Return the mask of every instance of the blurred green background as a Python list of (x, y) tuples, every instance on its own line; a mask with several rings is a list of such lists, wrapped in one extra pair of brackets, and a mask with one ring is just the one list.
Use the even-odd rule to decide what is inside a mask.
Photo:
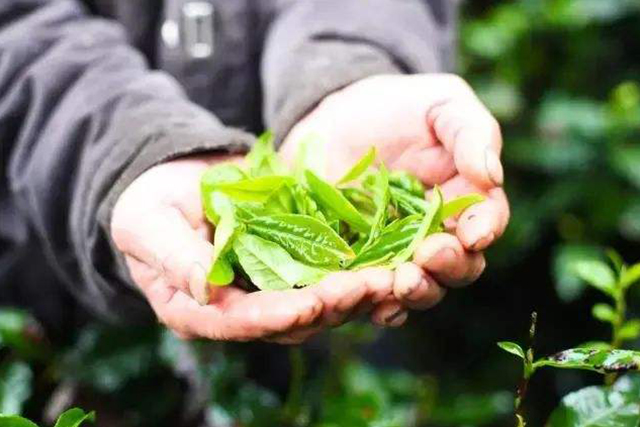
[[(538, 352), (546, 354), (607, 335), (607, 327), (590, 318), (590, 308), (598, 295), (585, 289), (566, 268), (574, 257), (594, 252), (598, 246), (615, 247), (629, 262), (640, 259), (640, 8), (639, 0), (536, 0), (502, 1), (476, 0), (465, 3), (461, 17), (459, 69), (503, 125), (507, 186), (513, 212), (509, 231), (489, 255), (489, 269), (480, 282), (467, 290), (451, 292), (443, 304), (428, 313), (413, 313), (406, 327), (395, 331), (382, 331), (356, 323), (312, 342), (299, 351), (262, 344), (223, 345), (207, 343), (184, 344), (158, 328), (119, 331), (92, 324), (64, 344), (50, 344), (35, 322), (21, 312), (7, 310), (0, 312), (0, 412), (24, 414), (35, 420), (49, 420), (72, 404), (97, 411), (99, 426), (272, 426), (276, 425), (353, 426), (512, 426), (512, 394), (520, 375), (520, 365), (494, 345), (504, 339), (525, 340), (531, 310), (539, 311)], [(565, 393), (602, 380), (595, 375), (571, 372), (543, 372), (535, 377), (525, 406), (532, 426), (540, 426)], [(630, 312), (638, 314), (640, 295), (632, 295)]]

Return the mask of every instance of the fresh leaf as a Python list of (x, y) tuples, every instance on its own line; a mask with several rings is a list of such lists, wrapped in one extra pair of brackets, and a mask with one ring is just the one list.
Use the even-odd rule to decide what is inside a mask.
[(296, 158), (295, 175), (300, 181), (304, 181), (306, 170), (310, 170), (316, 174), (323, 175), (326, 170), (326, 144), (319, 135), (311, 133), (303, 137), (298, 143), (298, 149)]
[(323, 266), (336, 266), (340, 263), (354, 258), (355, 254), (346, 242), (328, 225), (310, 216), (293, 214), (283, 214), (257, 217), (247, 222), (248, 231), (265, 239), (275, 242), (286, 250), (296, 259), (312, 265)]
[(355, 188), (347, 188), (341, 189), (342, 194), (363, 214), (372, 216), (375, 215), (376, 209), (376, 205), (371, 195), (366, 191), (360, 188)]
[(250, 234), (241, 234), (234, 241), (233, 248), (243, 269), (258, 288), (264, 290), (282, 290), (314, 283), (318, 281), (325, 275), (326, 271), (305, 265), (293, 259), (289, 253), (278, 244)]
[(579, 346), (576, 347), (579, 348), (591, 350), (612, 350), (613, 348), (611, 344), (607, 342), (601, 341), (590, 341), (579, 345)]
[(428, 203), (424, 199), (423, 197), (418, 197), (403, 189), (394, 187), (390, 187), (390, 191), (391, 199), (395, 206), (405, 215), (424, 214), (427, 210)]
[(425, 195), (425, 188), (423, 184), (417, 178), (410, 174), (405, 171), (392, 171), (389, 176), (389, 181), (391, 186), (404, 190), (414, 196), (420, 199), (424, 199)]
[(640, 263), (637, 263), (624, 270), (621, 275), (620, 286), (624, 289), (626, 289), (640, 281)]
[(640, 419), (640, 404), (637, 399), (632, 399), (623, 393), (597, 386), (591, 386), (570, 394), (564, 397), (561, 404), (552, 414), (547, 425), (551, 427), (637, 427)]
[(481, 195), (476, 193), (472, 193), (470, 194), (464, 195), (448, 201), (443, 204), (441, 215), (441, 222), (449, 218), (457, 215), (476, 203), (482, 202), (485, 198)]
[(391, 265), (394, 267), (410, 259), (416, 249), (418, 244), (426, 237), (431, 230), (440, 225), (433, 221), (438, 218), (442, 207), (442, 194), (439, 188), (435, 186), (427, 211), (421, 221), (420, 225), (413, 238), (407, 247), (401, 250), (392, 260)]
[(396, 221), (388, 225), (382, 232), (379, 238), (374, 241), (365, 251), (358, 250), (358, 255), (349, 266), (350, 269), (362, 268), (366, 266), (383, 265), (402, 250), (409, 246), (414, 238), (420, 227), (421, 216), (417, 215), (413, 215)]
[(222, 192), (235, 201), (244, 202), (252, 202), (265, 203), (281, 186), (294, 183), (293, 178), (286, 176), (270, 175), (272, 176), (263, 176), (255, 178), (244, 179), (236, 182), (225, 182), (216, 184), (212, 187), (217, 191)]
[(333, 212), (340, 219), (344, 221), (355, 229), (361, 232), (368, 233), (371, 227), (360, 212), (344, 197), (342, 193), (333, 186), (320, 178), (310, 170), (306, 170), (305, 175), (311, 194), (315, 197), (319, 204), (329, 211)]
[(0, 414), (0, 426), (5, 427), (38, 427), (36, 424), (26, 419), (16, 415), (6, 415)]
[(612, 249), (606, 249), (605, 254), (612, 264), (616, 272), (616, 273), (620, 274), (622, 271), (625, 265), (624, 261), (619, 253)]
[(215, 230), (212, 266), (207, 278), (208, 282), (217, 286), (222, 286), (230, 284), (234, 278), (233, 269), (229, 264), (227, 259), (223, 257), (224, 252), (229, 248), (235, 233), (239, 225), (236, 220), (234, 205), (228, 197), (219, 192), (214, 192), (212, 199), (217, 214), (220, 218)]
[(516, 356), (521, 358), (521, 359), (525, 360), (525, 353), (521, 346), (515, 343), (511, 342), (500, 342), (496, 344), (503, 350)]
[(620, 329), (618, 333), (620, 338), (621, 339), (626, 341), (633, 340), (637, 339), (640, 335), (640, 320), (636, 319), (632, 319), (634, 320), (627, 321)]
[(605, 262), (597, 260), (585, 260), (577, 262), (574, 266), (575, 274), (587, 283), (597, 289), (611, 296), (615, 296), (617, 291), (616, 288), (616, 282), (614, 272)]
[(628, 350), (603, 350), (579, 348), (566, 350), (535, 362), (533, 367), (550, 367), (566, 369), (575, 369), (588, 370), (604, 374), (618, 372), (636, 371), (640, 370), (640, 352)]
[(259, 136), (251, 151), (246, 156), (245, 160), (248, 166), (249, 175), (254, 178), (271, 175), (280, 175), (286, 173), (286, 169), (276, 154), (273, 143), (274, 136), (269, 130)]
[(594, 305), (592, 309), (592, 313), (593, 317), (603, 322), (609, 323), (613, 323), (616, 321), (617, 315), (613, 307), (607, 304), (601, 303)]
[(375, 160), (376, 156), (376, 149), (372, 146), (364, 156), (344, 175), (341, 179), (337, 181), (337, 184), (344, 184), (356, 180), (361, 177), (364, 172), (372, 165)]
[(72, 408), (63, 413), (58, 419), (54, 427), (78, 427), (86, 421), (95, 421), (95, 416), (94, 412), (86, 413), (81, 409), (77, 408)]
[(376, 210), (368, 239), (363, 248), (363, 251), (375, 241), (379, 236), (386, 223), (388, 216), (388, 207), (390, 199), (388, 172), (385, 166), (381, 164), (379, 172), (370, 176), (371, 179), (368, 186), (374, 196), (373, 199), (376, 206)]
[(565, 302), (572, 302), (582, 295), (587, 285), (575, 274), (575, 265), (581, 261), (592, 260), (599, 260), (601, 257), (601, 252), (598, 248), (593, 246), (573, 245), (562, 245), (554, 252), (553, 263), (553, 273), (556, 287), (556, 291), (560, 299)]

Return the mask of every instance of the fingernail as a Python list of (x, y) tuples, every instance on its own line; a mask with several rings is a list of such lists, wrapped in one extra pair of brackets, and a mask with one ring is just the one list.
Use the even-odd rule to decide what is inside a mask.
[(493, 149), (487, 148), (485, 151), (485, 165), (488, 176), (491, 180), (496, 186), (500, 186), (503, 184), (504, 176), (503, 168), (499, 158)]
[(470, 244), (469, 249), (473, 250), (474, 251), (478, 251), (483, 249), (487, 247), (490, 243), (492, 241), (495, 239), (495, 233), (491, 232), (490, 233), (483, 235), (480, 237), (476, 239)]
[(396, 327), (402, 325), (406, 320), (408, 315), (407, 311), (403, 309), (399, 309), (399, 310), (388, 316), (384, 319), (386, 325), (392, 327)]
[(189, 289), (192, 296), (200, 305), (207, 305), (209, 301), (210, 288), (207, 282), (206, 271), (203, 266), (196, 262), (191, 269), (189, 279)]

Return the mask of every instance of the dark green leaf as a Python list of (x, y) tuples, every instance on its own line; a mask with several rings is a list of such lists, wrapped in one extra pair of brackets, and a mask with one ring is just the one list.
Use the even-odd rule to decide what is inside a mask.
[(54, 427), (78, 427), (86, 421), (95, 421), (95, 416), (94, 412), (86, 413), (81, 409), (77, 408), (72, 408), (63, 413), (59, 418), (56, 423)]
[(612, 390), (608, 390), (603, 387), (594, 386), (588, 387), (568, 395), (563, 398), (561, 405), (553, 412), (548, 423), (548, 427), (637, 427), (640, 423), (640, 403), (635, 399), (630, 399), (626, 394)]
[(294, 258), (307, 264), (322, 266), (336, 266), (341, 262), (354, 258), (355, 254), (349, 246), (331, 227), (312, 217), (304, 215), (288, 214), (256, 217), (246, 223), (249, 231), (265, 239), (275, 242), (289, 252)]
[(305, 176), (311, 192), (320, 205), (321, 205), (327, 210), (332, 212), (340, 219), (344, 221), (355, 229), (361, 232), (368, 233), (371, 227), (362, 215), (342, 194), (342, 193), (333, 186), (320, 178), (310, 170), (306, 170)]
[(293, 259), (289, 253), (278, 244), (250, 234), (241, 234), (234, 241), (233, 247), (240, 264), (252, 281), (254, 285), (263, 290), (281, 290), (314, 283), (318, 281), (325, 275), (326, 271), (305, 265)]
[(344, 184), (355, 180), (361, 177), (364, 172), (372, 165), (375, 160), (376, 156), (376, 149), (372, 146), (366, 154), (336, 183), (339, 184)]
[(525, 353), (521, 346), (515, 343), (511, 342), (500, 342), (496, 344), (502, 349), (507, 352), (517, 356), (524, 360), (525, 358)]

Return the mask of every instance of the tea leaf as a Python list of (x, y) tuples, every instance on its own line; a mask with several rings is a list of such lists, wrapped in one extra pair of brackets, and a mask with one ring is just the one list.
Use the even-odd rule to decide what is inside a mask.
[(620, 280), (620, 286), (624, 289), (626, 289), (640, 281), (640, 262), (631, 266), (627, 269), (622, 272)]
[(233, 247), (240, 264), (255, 286), (263, 290), (280, 290), (289, 289), (295, 286), (306, 285), (319, 281), (327, 272), (323, 270), (307, 266), (293, 259), (289, 253), (278, 244), (250, 234), (241, 234), (234, 241)]
[(577, 348), (587, 349), (592, 350), (612, 350), (613, 348), (611, 344), (607, 342), (599, 341), (590, 341), (579, 345)]
[(76, 408), (72, 408), (63, 413), (58, 419), (54, 427), (78, 427), (86, 421), (95, 421), (95, 412), (85, 413), (82, 409)]
[(236, 201), (245, 202), (253, 202), (264, 203), (282, 186), (286, 184), (294, 184), (293, 177), (273, 175), (246, 179), (240, 181), (217, 183), (212, 187), (216, 190), (222, 192)]
[(36, 424), (26, 419), (16, 415), (4, 415), (0, 414), (0, 426), (5, 427), (38, 427)]
[(395, 267), (411, 258), (418, 245), (427, 235), (432, 229), (434, 229), (441, 224), (434, 222), (439, 216), (442, 206), (442, 194), (439, 188), (435, 186), (427, 211), (421, 221), (421, 223), (412, 240), (407, 247), (401, 250), (392, 260), (391, 265)]
[(614, 273), (606, 263), (598, 260), (584, 260), (576, 263), (573, 268), (576, 275), (590, 285), (603, 292), (611, 296), (615, 296), (617, 291), (615, 285), (616, 282)]
[(640, 320), (635, 319), (626, 322), (621, 328), (618, 332), (620, 339), (625, 340), (634, 340), (640, 336)]
[(274, 137), (271, 131), (266, 131), (259, 137), (252, 149), (247, 155), (245, 160), (248, 165), (249, 175), (254, 178), (271, 175), (279, 175), (286, 174), (286, 168), (281, 162), (276, 153), (273, 144)]
[(547, 425), (552, 427), (637, 427), (640, 414), (640, 403), (635, 399), (627, 394), (597, 386), (591, 386), (570, 394), (564, 397), (561, 404), (552, 414)]
[(372, 146), (366, 154), (344, 175), (341, 179), (337, 181), (337, 184), (344, 184), (355, 180), (361, 177), (364, 172), (372, 165), (375, 160), (376, 156), (376, 149)]
[(457, 215), (465, 210), (469, 207), (477, 203), (481, 202), (485, 199), (482, 195), (475, 193), (464, 195), (448, 201), (443, 204), (441, 216), (441, 222), (449, 218)]
[[(349, 266), (350, 269), (362, 268), (366, 266), (382, 265), (388, 261), (403, 249), (409, 246), (419, 229), (421, 216), (417, 215), (413, 215), (396, 221), (388, 225), (382, 232), (379, 238), (374, 241), (366, 250), (358, 251), (358, 255)], [(364, 245), (363, 239), (361, 244)]]
[(223, 183), (234, 182), (242, 180), (246, 178), (244, 172), (236, 165), (228, 163), (223, 163), (211, 167), (206, 170), (201, 179), (201, 192), (203, 199), (203, 205), (206, 217), (214, 226), (218, 220), (218, 215), (215, 210), (213, 195), (216, 190), (216, 185)]
[(368, 186), (369, 186), (374, 196), (373, 199), (376, 206), (376, 212), (373, 219), (373, 223), (370, 231), (368, 239), (362, 250), (366, 250), (379, 236), (387, 220), (388, 214), (388, 207), (390, 199), (388, 172), (384, 165), (381, 165), (378, 173), (371, 175), (371, 179)]
[(325, 209), (332, 212), (340, 219), (344, 221), (358, 231), (366, 233), (370, 231), (370, 226), (360, 212), (343, 196), (341, 192), (309, 170), (305, 171), (307, 183), (312, 194)]
[(640, 352), (628, 350), (604, 350), (581, 348), (573, 348), (539, 360), (534, 363), (534, 368), (543, 367), (550, 367), (566, 369), (575, 369), (588, 370), (604, 374), (618, 372), (636, 371), (640, 370)]
[(593, 306), (592, 310), (592, 314), (594, 318), (603, 322), (610, 323), (616, 322), (617, 315), (613, 307), (607, 304), (600, 303)]
[(390, 173), (389, 180), (391, 186), (404, 190), (414, 196), (420, 199), (424, 199), (425, 195), (425, 188), (423, 184), (417, 178), (410, 174), (405, 171), (394, 171)]
[(525, 360), (525, 353), (521, 346), (515, 343), (511, 342), (500, 342), (496, 344), (503, 350), (516, 356), (521, 358), (521, 359)]
[(392, 186), (390, 189), (391, 200), (404, 215), (423, 214), (427, 211), (427, 204), (423, 197), (418, 197), (403, 189), (397, 188)]
[(373, 216), (376, 211), (376, 206), (370, 194), (362, 189), (360, 188), (345, 188), (341, 190), (342, 194), (363, 214)]
[(319, 135), (311, 133), (303, 137), (298, 144), (298, 151), (296, 156), (295, 175), (301, 183), (305, 178), (305, 171), (310, 170), (319, 175), (323, 175), (326, 170), (326, 148), (324, 142)]
[(214, 261), (207, 275), (207, 282), (215, 286), (225, 286), (230, 284), (235, 280), (235, 275), (233, 267), (228, 259), (225, 255), (219, 255)]
[(355, 254), (346, 242), (329, 226), (310, 216), (293, 214), (276, 215), (257, 217), (247, 222), (247, 226), (249, 231), (265, 239), (275, 242), (285, 249), (296, 259), (312, 265), (325, 266), (336, 266), (341, 262), (354, 258)]

